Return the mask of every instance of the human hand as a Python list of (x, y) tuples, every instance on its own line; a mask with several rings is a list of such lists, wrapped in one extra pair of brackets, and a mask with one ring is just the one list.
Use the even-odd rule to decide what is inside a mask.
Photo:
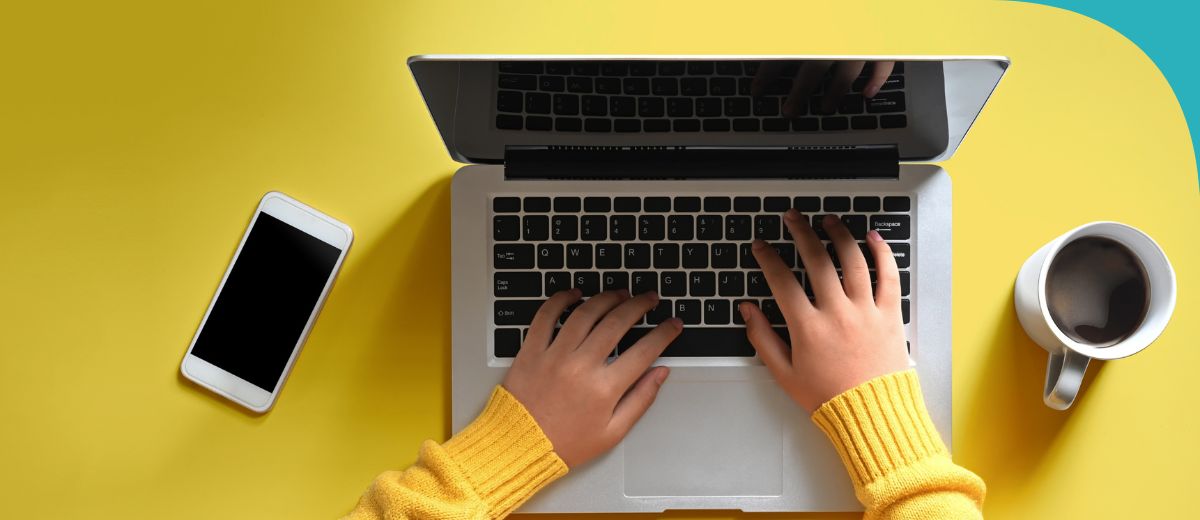
[[(824, 81), (828, 81), (817, 105), (810, 108), (814, 114), (833, 114), (841, 100), (850, 90), (855, 81), (867, 66), (868, 62), (860, 60), (850, 61), (816, 60), (797, 61), (785, 60), (766, 60), (761, 62), (751, 85), (751, 95), (762, 96), (778, 78), (791, 79), (791, 86), (782, 109), (783, 116), (796, 117), (803, 114), (812, 94)], [(884, 85), (894, 68), (895, 61), (870, 61), (870, 71), (862, 88), (863, 97), (869, 99), (874, 97)], [(789, 73), (795, 68), (794, 78), (785, 78), (785, 72)]]
[(571, 468), (583, 464), (616, 445), (651, 405), (670, 370), (666, 367), (648, 368), (682, 329), (682, 322), (676, 318), (665, 320), (610, 363), (608, 358), (622, 336), (659, 302), (657, 293), (644, 293), (632, 298), (624, 291), (610, 291), (598, 294), (573, 310), (561, 329), (554, 335), (555, 324), (566, 308), (581, 298), (578, 288), (555, 293), (540, 308), (533, 319), (529, 332), (502, 384), (529, 412), (541, 428), (559, 456)]
[(908, 363), (901, 314), (899, 274), (890, 248), (874, 229), (868, 233), (866, 242), (875, 260), (878, 279), (874, 297), (867, 263), (856, 242), (840, 219), (828, 214), (821, 223), (832, 240), (844, 274), (841, 282), (826, 250), (805, 217), (793, 208), (783, 218), (794, 239), (815, 297), (812, 302), (774, 248), (755, 240), (752, 251), (785, 318), (791, 341), (791, 350), (772, 329), (766, 317), (758, 307), (748, 302), (738, 306), (746, 321), (748, 338), (773, 376), (793, 400), (811, 413), (832, 398), (872, 378), (907, 369)]

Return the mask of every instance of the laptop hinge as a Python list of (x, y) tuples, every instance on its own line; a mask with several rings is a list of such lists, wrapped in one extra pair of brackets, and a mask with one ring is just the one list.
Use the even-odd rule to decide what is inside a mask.
[(660, 146), (522, 146), (510, 145), (505, 148), (505, 177), (509, 179), (597, 179), (604, 180), (719, 179), (772, 178), (805, 179), (897, 179), (899, 170), (898, 151), (896, 145), (853, 145), (762, 147)]

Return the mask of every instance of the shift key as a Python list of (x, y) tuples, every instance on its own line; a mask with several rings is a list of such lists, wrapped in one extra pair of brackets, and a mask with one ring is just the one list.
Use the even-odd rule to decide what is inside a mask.
[(875, 230), (881, 235), (884, 240), (902, 240), (910, 238), (910, 217), (907, 215), (872, 215), (870, 221), (870, 228)]
[(498, 300), (494, 302), (494, 321), (496, 325), (529, 325), (537, 311), (543, 303), (543, 300)]

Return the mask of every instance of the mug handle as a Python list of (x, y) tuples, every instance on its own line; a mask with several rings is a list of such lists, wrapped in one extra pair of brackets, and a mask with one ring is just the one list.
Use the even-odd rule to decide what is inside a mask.
[(1044, 390), (1044, 401), (1047, 406), (1057, 410), (1064, 410), (1070, 407), (1078, 394), (1084, 375), (1091, 358), (1064, 347), (1057, 352), (1050, 352)]

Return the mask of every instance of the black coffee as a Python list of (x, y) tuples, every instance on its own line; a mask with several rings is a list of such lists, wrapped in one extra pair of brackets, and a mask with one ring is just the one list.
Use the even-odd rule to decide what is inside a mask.
[(1134, 253), (1117, 241), (1101, 237), (1085, 237), (1073, 241), (1064, 246), (1050, 265), (1046, 282), (1047, 306), (1052, 319), (1060, 330), (1075, 341), (1101, 347), (1114, 345), (1131, 335), (1141, 324), (1148, 308), (1149, 282), (1144, 268)]

